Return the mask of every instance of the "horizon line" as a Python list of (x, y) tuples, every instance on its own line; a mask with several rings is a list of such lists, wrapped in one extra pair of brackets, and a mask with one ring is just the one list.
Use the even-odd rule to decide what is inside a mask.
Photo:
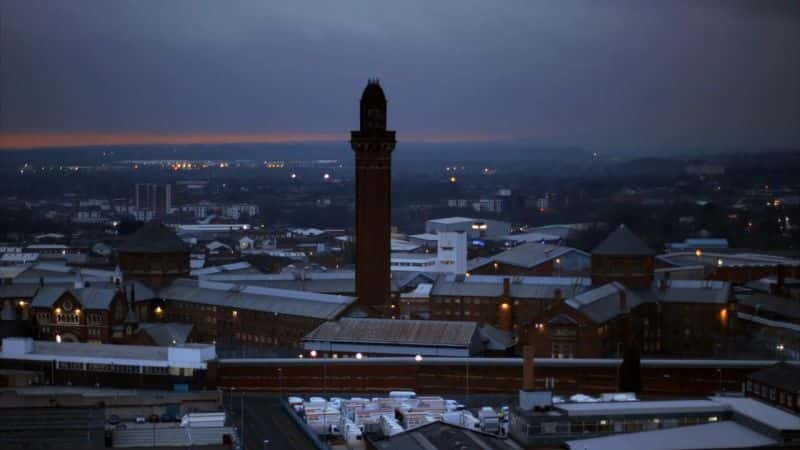
[[(32, 132), (0, 132), (0, 150), (17, 151), (57, 148), (124, 146), (147, 145), (191, 145), (224, 144), (280, 144), (326, 142), (349, 142), (349, 133), (312, 133), (294, 132), (240, 133), (115, 133), (89, 132), (40, 133)], [(403, 141), (411, 143), (465, 143), (515, 141), (512, 136), (492, 134), (455, 134), (433, 135), (409, 134)]]

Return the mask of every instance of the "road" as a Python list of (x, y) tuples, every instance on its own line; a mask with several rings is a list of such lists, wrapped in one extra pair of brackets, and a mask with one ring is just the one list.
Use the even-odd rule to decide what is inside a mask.
[[(225, 408), (231, 413), (233, 425), (238, 428), (242, 422), (241, 408), (244, 403), (244, 433), (245, 450), (289, 449), (306, 450), (314, 450), (315, 448), (283, 409), (277, 396), (259, 393), (243, 393), (234, 391), (232, 395), (226, 394), (224, 398)], [(265, 444), (265, 440), (270, 441)]]

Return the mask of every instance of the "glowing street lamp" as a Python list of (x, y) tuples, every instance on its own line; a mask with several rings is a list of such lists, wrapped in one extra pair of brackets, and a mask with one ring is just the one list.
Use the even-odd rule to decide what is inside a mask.
[(310, 355), (310, 356), (315, 358), (317, 355), (317, 351), (315, 350), (311, 350)]
[(359, 360), (361, 360), (363, 358), (363, 354), (359, 352), (357, 354), (356, 352), (355, 358)]
[(416, 362), (421, 362), (423, 358), (420, 354), (417, 354), (414, 358)]

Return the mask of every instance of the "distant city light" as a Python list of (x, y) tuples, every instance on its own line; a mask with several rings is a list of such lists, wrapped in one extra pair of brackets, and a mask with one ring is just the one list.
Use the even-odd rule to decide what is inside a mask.
[(363, 357), (362, 353), (358, 352), (360, 353), (356, 353), (355, 358), (360, 360), (360, 359), (364, 358)]
[(298, 176), (294, 173), (293, 173), (290, 175), (291, 179), (296, 179), (297, 177)]
[(419, 362), (422, 361), (423, 357), (419, 354), (418, 353), (415, 357), (415, 361)]
[(55, 338), (57, 343), (61, 343), (62, 341), (62, 336), (60, 334), (56, 334), (56, 337)]
[(452, 183), (456, 183), (457, 179), (455, 176), (451, 176), (449, 180), (451, 184)]
[(310, 352), (310, 356), (312, 357), (316, 357), (317, 355), (317, 351), (315, 350), (311, 350)]
[(324, 179), (326, 180), (330, 179), (330, 175), (329, 173), (325, 173), (323, 176)]
[(702, 256), (702, 251), (700, 249), (696, 249), (695, 254), (697, 258), (698, 256), (698, 258)]

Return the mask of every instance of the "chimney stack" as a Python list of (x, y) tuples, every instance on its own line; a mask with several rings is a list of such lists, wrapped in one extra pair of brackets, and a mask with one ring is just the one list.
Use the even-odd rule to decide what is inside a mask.
[(531, 391), (535, 390), (535, 383), (534, 348), (527, 344), (523, 349), (523, 384), (522, 389), (525, 391)]

